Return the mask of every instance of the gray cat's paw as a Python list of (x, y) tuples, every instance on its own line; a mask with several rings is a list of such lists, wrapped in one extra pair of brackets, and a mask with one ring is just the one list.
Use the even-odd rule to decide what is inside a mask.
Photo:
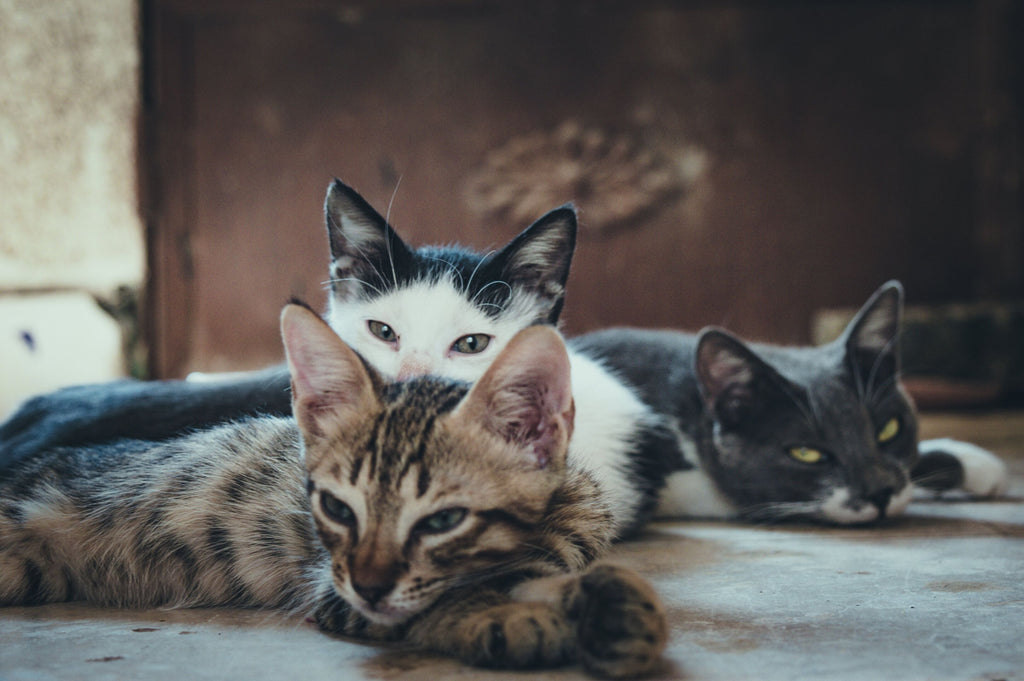
[(609, 678), (631, 678), (649, 673), (661, 665), (661, 656), (667, 641), (668, 626), (664, 609), (650, 584), (633, 571), (613, 566), (604, 565), (596, 567), (581, 578), (577, 600), (572, 609), (573, 615), (579, 618), (578, 633), (580, 662), (589, 673)]
[(998, 497), (1006, 492), (1008, 485), (1008, 470), (1005, 463), (990, 451), (973, 444), (946, 438), (922, 441), (919, 445), (920, 458), (913, 468), (912, 477), (916, 485), (934, 491), (961, 490), (972, 496), (984, 498)]

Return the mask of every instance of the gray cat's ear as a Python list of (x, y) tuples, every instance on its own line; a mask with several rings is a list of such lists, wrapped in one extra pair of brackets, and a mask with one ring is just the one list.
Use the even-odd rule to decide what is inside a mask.
[(555, 324), (558, 320), (564, 304), (566, 286), (576, 242), (577, 218), (575, 209), (568, 204), (547, 213), (518, 235), (504, 248), (489, 259), (487, 272), (496, 281), (504, 281), (514, 290), (524, 290), (535, 294), (540, 306), (535, 319), (536, 323)]
[(405, 270), (410, 256), (410, 250), (381, 215), (352, 188), (335, 179), (328, 189), (324, 209), (331, 254), (331, 282), (333, 295), (340, 299), (350, 299), (365, 290), (386, 290), (398, 286), (399, 273)]
[(859, 378), (867, 385), (874, 381), (890, 381), (899, 373), (900, 357), (899, 335), (901, 326), (904, 293), (902, 285), (897, 281), (890, 281), (878, 289), (861, 309), (847, 327), (841, 339), (845, 347), (846, 360)]
[(372, 372), (355, 352), (345, 344), (315, 312), (301, 304), (292, 303), (285, 307), (281, 316), (281, 331), (292, 381), (293, 413), (305, 436), (322, 436), (342, 429), (378, 404), (375, 379)]
[(531, 469), (560, 469), (565, 466), (566, 453), (574, 422), (574, 412), (569, 361), (564, 342), (558, 332), (548, 326), (532, 326), (516, 334), (462, 401), (456, 411), (458, 416), (482, 425), (484, 429), (513, 446), (516, 456)]
[(729, 427), (737, 427), (753, 416), (781, 392), (792, 394), (789, 382), (774, 369), (761, 359), (742, 341), (724, 330), (715, 328), (707, 328), (700, 333), (695, 352), (695, 364), (700, 390), (704, 403), (718, 421)]

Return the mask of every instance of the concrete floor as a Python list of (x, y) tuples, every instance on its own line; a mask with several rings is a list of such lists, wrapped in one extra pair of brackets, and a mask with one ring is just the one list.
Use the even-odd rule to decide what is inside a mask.
[[(917, 500), (906, 516), (879, 527), (850, 529), (804, 526), (758, 527), (729, 523), (681, 522), (655, 525), (641, 540), (618, 546), (612, 560), (636, 567), (656, 584), (671, 612), (672, 635), (665, 665), (658, 678), (704, 680), (758, 679), (763, 681), (809, 679), (1024, 681), (1024, 413), (926, 416), (922, 425), (925, 437), (950, 435), (988, 446), (1008, 460), (1013, 476), (1009, 498), (993, 502)], [(7, 680), (85, 679), (304, 679), (369, 679), (423, 681), (454, 679), (585, 678), (576, 668), (536, 674), (498, 673), (465, 668), (449, 660), (344, 642), (323, 636), (310, 624), (265, 613), (216, 610), (130, 612), (105, 610), (73, 604), (0, 610), (0, 678)]]

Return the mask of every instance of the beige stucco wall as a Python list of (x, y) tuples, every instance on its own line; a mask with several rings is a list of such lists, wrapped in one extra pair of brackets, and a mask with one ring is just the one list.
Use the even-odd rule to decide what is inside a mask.
[[(65, 383), (108, 378), (124, 371), (117, 334), (99, 333), (96, 325), (117, 325), (84, 294), (68, 296), (68, 290), (107, 296), (120, 285), (139, 286), (144, 276), (143, 232), (137, 208), (136, 167), (136, 116), (139, 104), (139, 63), (136, 0), (0, 0), (0, 335), (0, 414), (24, 392)], [(15, 371), (30, 378), (13, 387)]]

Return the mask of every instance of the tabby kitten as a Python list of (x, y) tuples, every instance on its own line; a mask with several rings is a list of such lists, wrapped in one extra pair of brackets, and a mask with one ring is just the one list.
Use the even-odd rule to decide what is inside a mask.
[(1006, 466), (989, 452), (969, 444), (944, 439), (918, 443), (916, 413), (900, 382), (899, 333), (904, 291), (896, 281), (882, 286), (851, 322), (840, 339), (822, 347), (782, 347), (746, 343), (725, 331), (709, 328), (697, 336), (671, 331), (612, 329), (583, 336), (572, 342), (574, 350), (598, 359), (637, 388), (645, 402), (672, 422), (684, 460), (661, 494), (658, 514), (667, 517), (708, 516), (772, 520), (797, 517), (842, 524), (866, 523), (903, 513), (914, 492), (912, 481), (938, 491), (958, 487), (976, 495), (996, 495), (1006, 488)]
[(638, 675), (656, 666), (667, 637), (666, 617), (651, 587), (627, 569), (592, 565), (613, 539), (618, 507), (602, 489), (603, 463), (577, 458), (567, 452), (575, 421), (569, 362), (561, 337), (550, 327), (532, 327), (511, 340), (473, 387), (433, 376), (388, 383), (311, 311), (292, 304), (282, 314), (282, 328), (293, 385), (295, 419), (256, 418), (158, 444), (124, 440), (99, 457), (95, 448), (55, 449), (18, 464), (0, 490), (0, 604), (11, 605), (81, 599), (124, 606), (240, 605), (314, 611), (321, 626), (332, 632), (375, 640), (401, 639), (418, 648), (446, 653), (473, 664), (514, 668), (554, 666), (578, 660), (590, 672), (615, 677)]
[[(515, 333), (531, 325), (556, 323), (562, 308), (576, 234), (576, 213), (567, 206), (548, 212), (499, 251), (483, 254), (453, 246), (412, 248), (402, 241), (385, 219), (354, 190), (336, 179), (328, 188), (324, 210), (330, 247), (329, 320), (337, 333), (385, 376), (395, 378), (429, 373), (474, 381)], [(53, 446), (96, 444), (124, 437), (162, 439), (248, 414), (289, 414), (288, 373), (283, 365), (236, 379), (213, 382), (144, 382), (126, 381), (72, 387), (30, 399), (0, 427), (0, 478), (8, 465)]]

